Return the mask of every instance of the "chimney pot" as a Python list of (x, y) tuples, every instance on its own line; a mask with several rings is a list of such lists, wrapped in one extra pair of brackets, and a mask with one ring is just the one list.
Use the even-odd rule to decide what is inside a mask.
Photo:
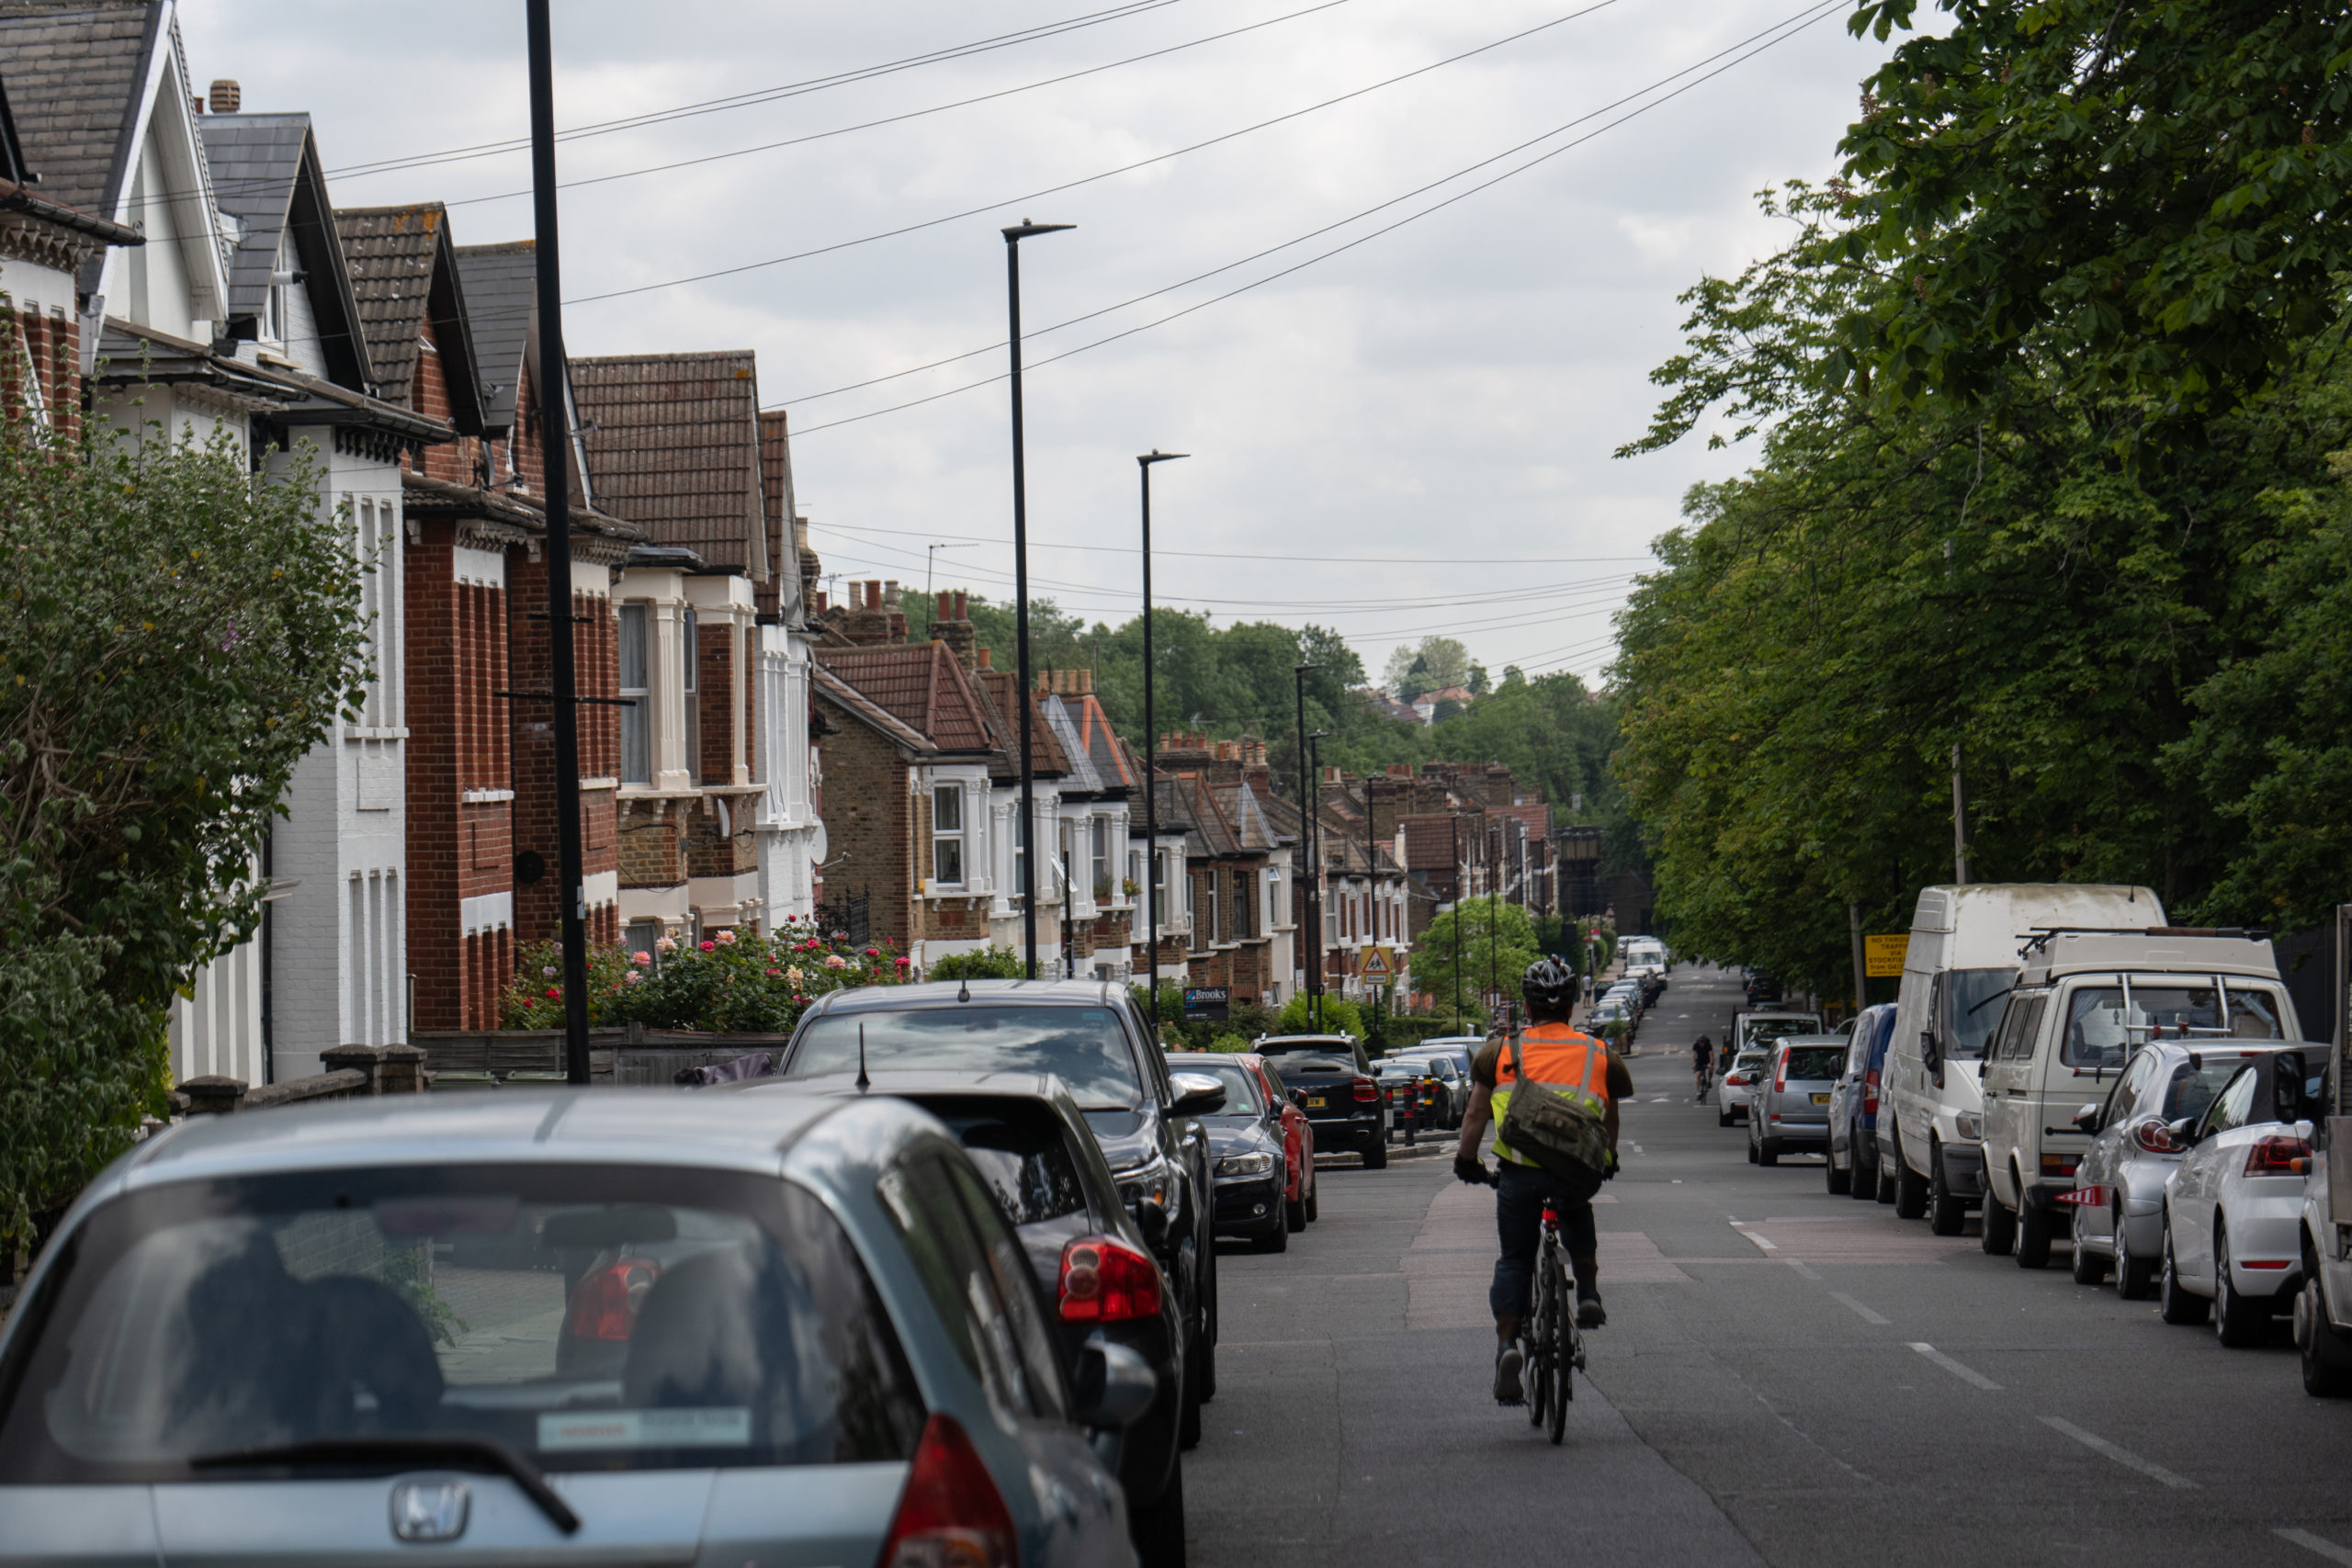
[(979, 668), (985, 670), (992, 668), (992, 649), (985, 646), (978, 648), (978, 660)]
[(882, 584), (880, 580), (866, 580), (862, 607), (870, 610), (880, 610), (882, 604), (881, 594)]
[(241, 86), (236, 79), (220, 78), (210, 84), (209, 96), (210, 113), (221, 115), (232, 115), (239, 112), (241, 105)]
[(885, 582), (884, 604), (895, 607), (900, 603), (899, 584), (895, 580)]

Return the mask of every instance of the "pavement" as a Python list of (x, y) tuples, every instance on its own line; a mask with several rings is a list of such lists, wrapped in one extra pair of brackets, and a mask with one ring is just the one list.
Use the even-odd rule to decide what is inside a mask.
[(2352, 1404), (2306, 1397), (2283, 1319), (2267, 1348), (2224, 1349), (2210, 1329), (2164, 1325), (2153, 1303), (2073, 1283), (2063, 1261), (2039, 1271), (1983, 1254), (1976, 1233), (1941, 1239), (1885, 1206), (1828, 1194), (1817, 1157), (1748, 1166), (1744, 1129), (1718, 1129), (1713, 1110), (1694, 1103), (1685, 1046), (1701, 1031), (1722, 1040), (1737, 997), (1736, 976), (1683, 964), (1643, 1027), (1621, 1146), (1624, 1168), (1596, 1205), (1609, 1325), (1588, 1336), (1589, 1361), (1559, 1449), (1488, 1393), (1493, 1339), (1485, 1297), (1496, 1249), (1491, 1193), (1452, 1179), (1449, 1138), (1427, 1138), (1375, 1173), (1345, 1157), (1319, 1163), (1320, 1218), (1280, 1256), (1220, 1251), (1222, 1339), (1203, 1445), (1185, 1458), (1192, 1562), (1215, 1568), (1441, 1564), (1845, 1565), (2109, 1562), (2352, 1565)]

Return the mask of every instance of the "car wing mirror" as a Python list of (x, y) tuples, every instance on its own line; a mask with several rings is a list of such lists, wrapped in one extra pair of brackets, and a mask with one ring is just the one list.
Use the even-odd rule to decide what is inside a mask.
[(2075, 1125), (2086, 1134), (2096, 1135), (2100, 1128), (2100, 1107), (2096, 1103), (2086, 1103), (2079, 1108), (2072, 1119)]
[(1170, 1232), (1170, 1216), (1166, 1204), (1159, 1199), (1140, 1199), (1134, 1206), (1131, 1212), (1148, 1245), (1156, 1252), (1163, 1247)]
[(1288, 1091), (1288, 1100), (1293, 1106), (1304, 1111), (1306, 1103), (1306, 1095), (1303, 1089), (1294, 1089)]
[(1936, 1038), (1933, 1031), (1923, 1031), (1920, 1037), (1920, 1053), (1923, 1068), (1939, 1088), (1942, 1084), (1942, 1066)]
[(1099, 1432), (1122, 1430), (1143, 1417), (1158, 1395), (1158, 1381), (1148, 1361), (1133, 1348), (1109, 1341), (1098, 1333), (1080, 1348), (1073, 1376), (1073, 1391), (1076, 1418), (1083, 1427)]
[(2183, 1149), (2194, 1146), (2198, 1140), (2198, 1118), (2181, 1118), (2167, 1124), (2166, 1131), (2168, 1136), (2177, 1147)]
[(1180, 1117), (1194, 1117), (1214, 1114), (1225, 1106), (1227, 1097), (1225, 1086), (1217, 1078), (1202, 1074), (1178, 1073), (1170, 1075), (1170, 1082), (1176, 1096), (1170, 1107), (1170, 1114)]

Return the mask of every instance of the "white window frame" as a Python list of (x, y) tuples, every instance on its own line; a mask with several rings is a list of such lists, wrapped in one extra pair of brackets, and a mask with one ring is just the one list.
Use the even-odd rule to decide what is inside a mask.
[[(970, 864), (967, 837), (967, 806), (961, 783), (935, 784), (932, 790), (933, 840), (932, 878), (934, 887), (961, 888), (967, 885)], [(953, 876), (944, 874), (942, 851), (953, 849), (956, 863)], [(943, 807), (953, 817), (953, 821), (943, 822)]]
[[(655, 729), (650, 682), (652, 660), (651, 605), (644, 600), (626, 601), (619, 609), (616, 629), (616, 695), (633, 701), (621, 710), (618, 768), (622, 784), (650, 786), (655, 777)], [(636, 627), (639, 685), (628, 685), (630, 630), (633, 620)], [(631, 728), (635, 729), (641, 776), (631, 776)]]

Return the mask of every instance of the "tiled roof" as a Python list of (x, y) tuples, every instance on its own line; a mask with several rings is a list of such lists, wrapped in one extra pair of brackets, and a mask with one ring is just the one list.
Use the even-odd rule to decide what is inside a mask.
[(754, 355), (747, 351), (577, 358), (570, 362), (573, 391), (586, 434), (587, 459), (600, 506), (646, 526), (656, 542), (693, 548), (714, 567), (741, 569), (757, 583), (771, 575), (763, 488)]
[[(1444, 816), (1417, 816), (1402, 818), (1399, 824), (1405, 832), (1408, 866), (1414, 871), (1441, 870), (1451, 871), (1456, 866), (1454, 829), (1452, 818)], [(1466, 857), (1471, 846), (1465, 841), (1463, 846)]]
[(482, 380), (485, 423), (490, 431), (500, 434), (511, 428), (532, 326), (536, 282), (535, 241), (523, 241), (454, 249)]
[(816, 651), (820, 666), (943, 751), (980, 754), (994, 750), (995, 740), (985, 711), (960, 666), (942, 644), (822, 647)]
[[(976, 672), (985, 693), (1001, 741), (1005, 777), (1018, 778), (1017, 767), (1011, 753), (1018, 747), (1017, 713), (1012, 706), (1017, 682), (1015, 672), (990, 669)], [(1063, 778), (1071, 771), (1052, 726), (1040, 716), (1031, 725), (1031, 766), (1033, 776)]]
[(482, 423), (479, 370), (461, 285), (449, 239), (446, 209), (438, 201), (401, 207), (338, 209), (335, 216), (380, 398), (413, 408), (413, 382), (428, 321), (450, 400), (453, 423), (466, 434), (481, 434)]
[(1171, 820), (1170, 802), (1172, 798), (1186, 828), (1186, 852), (1188, 858), (1221, 858), (1245, 853), (1207, 784), (1196, 775), (1185, 774), (1160, 782), (1159, 816), (1163, 825)]
[(11, 110), (32, 170), (42, 176), (39, 191), (50, 199), (95, 212), (112, 214), (128, 169), (126, 127), (137, 111), (165, 8), (151, 0), (91, 0), (72, 6), (9, 0), (0, 6), (0, 75), (6, 78)]
[(812, 667), (813, 684), (817, 694), (828, 700), (899, 745), (926, 757), (939, 750), (929, 739), (819, 663)]

